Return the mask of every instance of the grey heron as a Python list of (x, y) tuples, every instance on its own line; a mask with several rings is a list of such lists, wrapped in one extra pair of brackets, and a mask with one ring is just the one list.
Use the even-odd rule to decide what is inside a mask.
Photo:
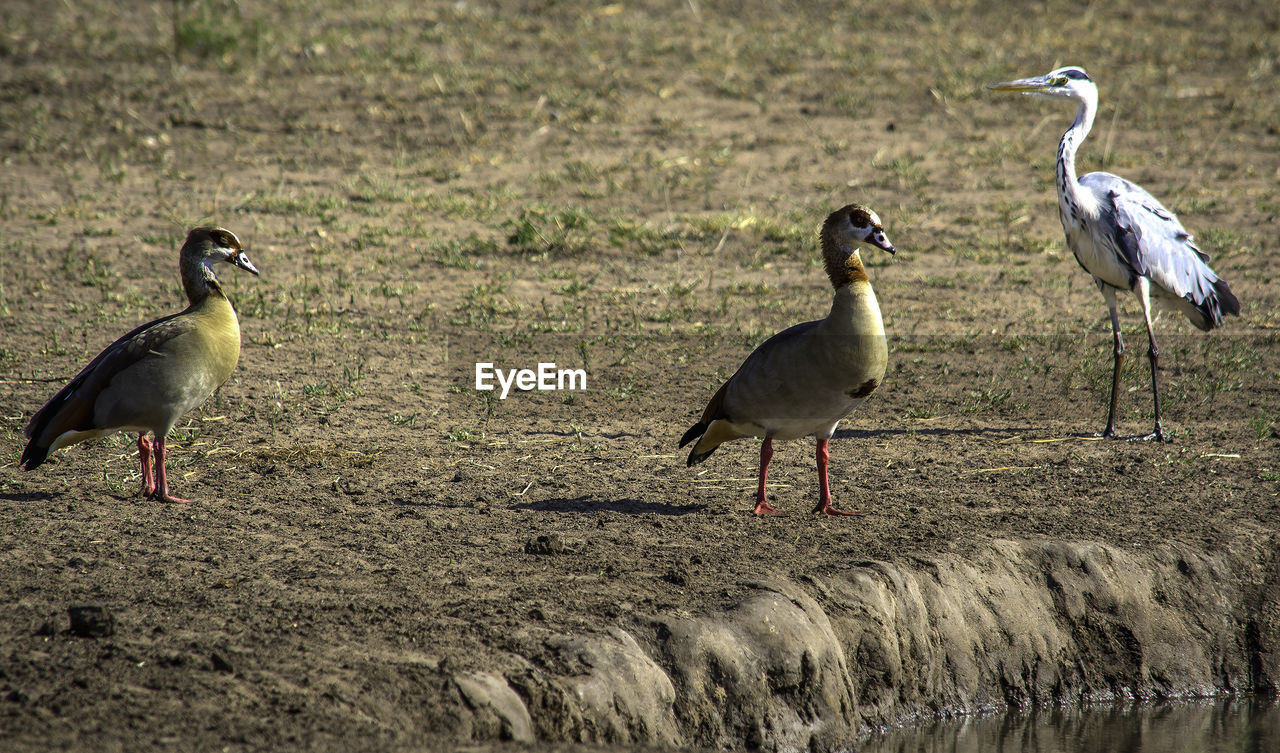
[(1125, 348), (1119, 324), (1116, 291), (1134, 292), (1142, 310), (1148, 337), (1155, 424), (1153, 433), (1144, 438), (1164, 441), (1157, 374), (1159, 353), (1152, 326), (1151, 294), (1180, 311), (1200, 330), (1208, 331), (1222, 324), (1225, 315), (1239, 315), (1240, 304), (1228, 285), (1208, 265), (1210, 257), (1196, 246), (1193, 238), (1171, 211), (1138, 185), (1108, 172), (1094, 172), (1076, 179), (1075, 153), (1091, 129), (1097, 109), (1098, 97), (1097, 87), (1081, 66), (1065, 66), (1041, 76), (988, 85), (988, 89), (1017, 92), (1077, 102), (1076, 118), (1061, 138), (1056, 161), (1056, 183), (1060, 218), (1069, 246), (1079, 264), (1092, 275), (1107, 304), (1114, 338), (1114, 370), (1107, 424), (1101, 436), (1114, 437), (1121, 369)]

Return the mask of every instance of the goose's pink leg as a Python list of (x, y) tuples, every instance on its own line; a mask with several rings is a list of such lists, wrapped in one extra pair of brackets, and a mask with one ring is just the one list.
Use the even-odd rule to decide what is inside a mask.
[(189, 505), (191, 501), (171, 495), (167, 481), (166, 456), (166, 438), (158, 435), (155, 443), (156, 487), (153, 497), (159, 501)]
[(141, 466), (142, 484), (142, 497), (151, 497), (155, 492), (156, 486), (152, 463), (152, 446), (144, 431), (138, 435), (137, 444)]
[(828, 478), (828, 467), (829, 459), (828, 440), (818, 439), (816, 456), (820, 485), (820, 500), (814, 511), (833, 516), (848, 516), (860, 514), (854, 511), (843, 510), (836, 508), (832, 505)]
[(759, 481), (754, 514), (759, 515), (782, 514), (785, 512), (769, 505), (766, 498), (766, 483), (768, 466), (773, 454), (771, 437), (765, 437), (761, 447)]

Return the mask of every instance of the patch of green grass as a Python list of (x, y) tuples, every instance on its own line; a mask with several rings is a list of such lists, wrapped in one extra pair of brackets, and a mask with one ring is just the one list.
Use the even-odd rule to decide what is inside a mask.
[(936, 418), (939, 414), (938, 407), (935, 403), (935, 405), (909, 406), (903, 415), (906, 419), (915, 420), (923, 420)]
[(1247, 340), (1231, 339), (1224, 342), (1210, 343), (1201, 338), (1203, 347), (1213, 348), (1206, 353), (1206, 368), (1202, 378), (1206, 391), (1206, 397), (1211, 397), (1217, 393), (1240, 389), (1242, 385), (1242, 378), (1262, 361), (1262, 354)]
[(519, 305), (507, 299), (504, 295), (507, 289), (507, 278), (503, 276), (495, 276), (489, 280), (472, 286), (464, 296), (464, 301), (458, 308), (459, 316), (452, 318), (450, 323), (460, 326), (470, 326), (482, 329), (488, 329), (499, 320), (517, 315), (521, 310)]
[(490, 239), (484, 239), (473, 234), (465, 238), (436, 241), (430, 243), (424, 257), (429, 256), (445, 267), (460, 269), (477, 269), (482, 267), (486, 257), (491, 257), (499, 251), (498, 243)]
[(256, 58), (264, 44), (266, 25), (263, 20), (244, 17), (243, 4), (234, 0), (172, 0), (171, 8), (175, 55), (178, 60), (211, 59), (230, 69), (241, 67), (243, 57)]
[(626, 400), (637, 394), (641, 394), (645, 391), (643, 387), (638, 386), (634, 381), (627, 380), (616, 386), (605, 389), (606, 394), (619, 400)]
[(1249, 422), (1258, 439), (1262, 440), (1276, 435), (1277, 416), (1266, 409), (1262, 408), (1257, 416), (1252, 417)]
[(1018, 352), (1025, 351), (1027, 346), (1024, 338), (1018, 334), (1014, 334), (1003, 339), (1000, 344), (1000, 348), (1007, 352)]
[(410, 202), (413, 198), (413, 194), (401, 182), (369, 173), (365, 173), (357, 180), (343, 186), (348, 194), (348, 200), (353, 203), (363, 203), (384, 205)]
[(525, 209), (516, 217), (503, 225), (511, 230), (506, 242), (515, 252), (541, 257), (550, 255), (569, 256), (583, 253), (591, 247), (590, 229), (593, 223), (588, 214), (579, 207), (552, 208), (532, 207)]
[(1195, 234), (1197, 245), (1212, 256), (1216, 260), (1230, 258), (1238, 255), (1251, 253), (1255, 246), (1245, 233), (1234, 229), (1215, 226), (1205, 228)]
[(608, 229), (608, 240), (611, 245), (627, 251), (633, 251), (646, 256), (659, 256), (669, 250), (683, 247), (685, 238), (676, 228), (669, 228), (661, 230), (653, 228), (645, 224), (619, 219), (610, 221)]
[(317, 218), (324, 224), (330, 224), (338, 221), (338, 214), (348, 206), (346, 200), (332, 193), (325, 193), (308, 195), (288, 194), (267, 194), (254, 192), (250, 194), (241, 202), (238, 208), (243, 211), (257, 212), (287, 216), (298, 215)]
[(434, 193), (418, 196), (411, 205), (415, 210), (439, 212), (451, 218), (490, 222), (520, 197), (505, 181), (479, 187), (467, 186), (452, 187), (442, 195)]
[(561, 287), (556, 290), (556, 292), (570, 297), (574, 297), (590, 289), (591, 285), (589, 282), (577, 279), (573, 279)]
[(1007, 406), (1012, 395), (1011, 391), (989, 388), (985, 389), (968, 391), (967, 399), (960, 409), (962, 413), (976, 414), (999, 409)]
[(918, 199), (922, 197), (922, 191), (932, 181), (922, 165), (923, 157), (918, 155), (905, 154), (889, 158), (877, 154), (871, 161), (871, 166), (874, 170), (886, 172), (894, 178), (890, 180), (881, 177), (876, 183), (884, 188), (903, 189), (911, 191), (916, 194)]

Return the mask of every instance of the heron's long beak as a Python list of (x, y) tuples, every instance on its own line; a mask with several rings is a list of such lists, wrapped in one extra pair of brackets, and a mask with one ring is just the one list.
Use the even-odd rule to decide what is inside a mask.
[(1021, 79), (987, 85), (986, 89), (1004, 91), (1010, 91), (1032, 93), (1042, 92), (1052, 87), (1045, 75), (1036, 77)]

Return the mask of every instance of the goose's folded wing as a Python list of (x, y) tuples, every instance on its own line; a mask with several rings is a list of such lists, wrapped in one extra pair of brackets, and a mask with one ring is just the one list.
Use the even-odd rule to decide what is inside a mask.
[(91, 429), (94, 401), (105, 387), (122, 371), (144, 359), (152, 357), (163, 357), (163, 349), (166, 343), (193, 330), (196, 322), (178, 313), (142, 325), (121, 337), (101, 352), (31, 418), (24, 430), (26, 438), (51, 439), (66, 431)]

